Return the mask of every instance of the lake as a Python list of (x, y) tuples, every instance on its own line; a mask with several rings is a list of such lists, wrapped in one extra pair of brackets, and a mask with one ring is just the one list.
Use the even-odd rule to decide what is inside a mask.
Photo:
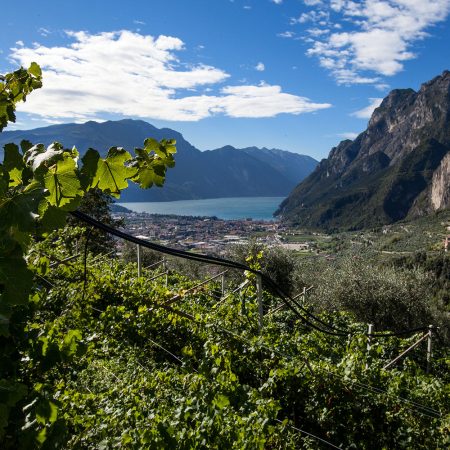
[(144, 212), (152, 214), (174, 214), (184, 216), (215, 216), (221, 219), (230, 220), (236, 219), (251, 218), (255, 220), (265, 220), (269, 221), (276, 220), (272, 215), (284, 199), (284, 197), (241, 197), (237, 198), (224, 198), (193, 200), (186, 200), (166, 202), (137, 202), (117, 203), (135, 212)]

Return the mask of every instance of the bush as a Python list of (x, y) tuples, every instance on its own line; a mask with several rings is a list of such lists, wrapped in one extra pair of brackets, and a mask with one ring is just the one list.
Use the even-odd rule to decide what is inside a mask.
[(353, 313), (357, 321), (375, 324), (376, 329), (384, 329), (399, 330), (431, 324), (437, 324), (438, 320), (437, 313), (432, 310), (432, 303), (430, 293), (430, 277), (421, 270), (417, 269), (405, 270), (387, 266), (380, 266), (360, 257), (353, 256), (344, 258), (336, 264), (330, 266), (322, 273), (318, 275), (318, 282), (312, 298), (315, 308), (329, 312), (343, 310)]
[(292, 293), (294, 289), (294, 277), (296, 266), (296, 259), (290, 251), (278, 246), (274, 247), (268, 247), (255, 241), (251, 241), (248, 245), (237, 245), (232, 247), (227, 254), (227, 258), (242, 263), (247, 264), (246, 258), (250, 256), (256, 257), (259, 252), (262, 252), (262, 258), (258, 261), (261, 265), (261, 271), (272, 279), (276, 283), (287, 293)]

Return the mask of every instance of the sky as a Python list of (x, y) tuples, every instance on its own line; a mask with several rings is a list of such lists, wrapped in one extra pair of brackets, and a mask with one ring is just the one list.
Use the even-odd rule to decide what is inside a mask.
[(321, 159), (344, 138), (353, 139), (364, 130), (373, 110), (392, 89), (403, 88), (419, 89), (420, 85), (450, 68), (450, 0), (130, 0), (22, 1), (19, 6), (14, 2), (3, 3), (0, 33), (0, 73), (5, 73), (35, 61), (43, 70), (43, 88), (34, 92), (18, 108), (17, 123), (7, 129), (28, 129), (60, 123), (113, 120), (128, 118), (142, 119), (160, 128), (167, 127), (181, 132), (188, 141), (201, 150), (212, 149), (230, 145), (240, 148), (251, 146), (285, 149)]

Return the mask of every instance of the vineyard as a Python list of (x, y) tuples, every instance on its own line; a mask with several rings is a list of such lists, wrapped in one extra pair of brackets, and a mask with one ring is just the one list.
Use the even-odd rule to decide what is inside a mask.
[[(20, 149), (13, 145), (5, 146), (5, 159), (0, 168), (0, 359), (0, 444), (4, 449), (110, 449), (114, 448), (243, 449), (340, 448), (344, 449), (445, 448), (450, 444), (450, 419), (449, 362), (447, 350), (437, 334), (433, 335), (433, 358), (427, 362), (425, 340), (393, 365), (385, 367), (422, 336), (426, 337), (428, 323), (405, 334), (379, 331), (367, 337), (367, 326), (347, 312), (311, 314), (314, 305), (294, 300), (260, 270), (263, 254), (250, 255), (245, 265), (191, 254), (197, 264), (209, 264), (214, 275), (228, 268), (225, 279), (198, 280), (162, 264), (146, 268), (125, 260), (113, 250), (120, 239), (132, 239), (95, 220), (80, 227), (65, 224), (68, 217), (94, 189), (118, 197), (131, 181), (145, 188), (163, 183), (166, 170), (174, 165), (175, 142), (147, 140), (133, 155), (121, 148), (113, 147), (104, 159), (91, 148), (80, 161), (77, 149), (68, 150), (56, 143), (47, 148), (23, 142)], [(2, 82), (2, 127), (14, 119), (15, 103), (41, 84), (38, 65), (9, 74)], [(94, 227), (116, 234), (107, 251), (93, 251)], [(154, 246), (155, 250), (167, 251), (173, 259), (187, 254)], [(77, 212), (78, 219), (90, 219)]]
[[(254, 283), (241, 295), (238, 291), (220, 302), (220, 280), (204, 285), (195, 292), (185, 293), (198, 282), (171, 272), (166, 287), (162, 268), (143, 269), (142, 277), (138, 278), (136, 264), (126, 264), (118, 258), (101, 257), (88, 254), (85, 268), (83, 256), (58, 264), (74, 255), (71, 241), (65, 233), (51, 236), (34, 247), (33, 258), (37, 282), (34, 288), (25, 333), (30, 346), (22, 358), (21, 377), (35, 388), (41, 400), (24, 408), (28, 414), (25, 426), (36, 429), (37, 439), (45, 442), (45, 447), (92, 448), (325, 448), (321, 438), (341, 448), (444, 448), (447, 436), (445, 408), (449, 400), (445, 384), (447, 375), (439, 344), (435, 350), (432, 374), (425, 374), (425, 350), (419, 348), (393, 369), (383, 370), (383, 366), (411, 344), (413, 339), (390, 338), (374, 340), (368, 354), (365, 324), (356, 324), (345, 314), (322, 318), (334, 326), (351, 330), (355, 334), (350, 338), (330, 336), (305, 326), (294, 313), (283, 308), (265, 317), (262, 332), (258, 331), (258, 310)], [(279, 304), (280, 300), (264, 292), (264, 306), (269, 311)], [(24, 433), (11, 422), (7, 433), (18, 433), (11, 442), (21, 442)], [(181, 298), (169, 310), (160, 307), (175, 295)], [(84, 236), (82, 230), (75, 230), (73, 238)], [(378, 437), (374, 443), (368, 436)]]

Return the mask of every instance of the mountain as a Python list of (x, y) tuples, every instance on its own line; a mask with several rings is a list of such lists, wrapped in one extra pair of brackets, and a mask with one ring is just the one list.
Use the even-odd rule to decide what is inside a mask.
[(177, 142), (176, 167), (168, 170), (165, 186), (161, 189), (156, 187), (148, 190), (143, 190), (130, 183), (130, 188), (123, 191), (121, 201), (164, 201), (190, 199), (229, 197), (264, 196), (285, 196), (303, 179), (313, 171), (318, 162), (311, 157), (276, 149), (259, 149), (255, 147), (239, 149), (230, 146), (202, 152), (186, 141), (179, 132), (166, 128), (159, 129), (141, 120), (126, 119), (118, 121), (110, 121), (99, 123), (92, 121), (82, 124), (64, 124), (23, 131), (8, 131), (0, 134), (0, 148), (9, 141), (18, 143), (23, 139), (47, 145), (54, 141), (60, 142), (67, 147), (75, 146), (82, 154), (90, 147), (97, 149), (102, 155), (106, 154), (108, 148), (117, 145), (129, 150), (143, 145), (144, 138), (151, 137), (160, 140), (164, 138), (174, 138)]
[(347, 139), (331, 150), (327, 159), (322, 160), (313, 172), (292, 191), (275, 213), (291, 224), (329, 230), (351, 230), (388, 224), (404, 218), (421, 215), (450, 206), (450, 72), (446, 71), (441, 75), (422, 85), (418, 93), (411, 89), (393, 90), (374, 111), (366, 129), (353, 141)]

